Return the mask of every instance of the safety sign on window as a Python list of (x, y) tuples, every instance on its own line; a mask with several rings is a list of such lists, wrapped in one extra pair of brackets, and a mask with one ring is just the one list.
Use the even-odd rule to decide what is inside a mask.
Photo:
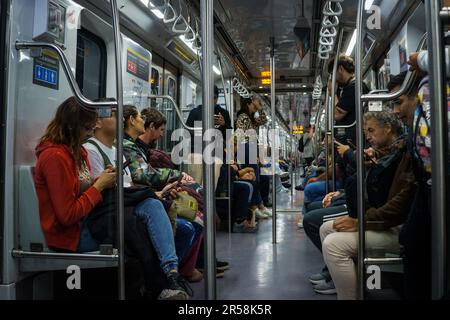
[(127, 54), (127, 72), (147, 82), (149, 81), (150, 57), (145, 57), (140, 54), (129, 48), (128, 47)]
[(59, 62), (55, 53), (47, 50), (43, 50), (42, 55), (39, 57), (34, 58), (33, 71), (33, 82), (34, 84), (58, 90), (59, 86)]

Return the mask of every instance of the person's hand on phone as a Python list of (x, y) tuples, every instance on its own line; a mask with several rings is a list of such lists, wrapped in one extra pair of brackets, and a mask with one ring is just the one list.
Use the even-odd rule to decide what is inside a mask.
[(182, 175), (181, 182), (183, 184), (187, 183), (194, 182), (194, 178), (187, 174), (188, 173), (182, 172), (181, 175)]
[(336, 145), (337, 150), (340, 156), (343, 158), (346, 151), (350, 149), (350, 146), (342, 144), (335, 140), (334, 142)]
[(116, 167), (115, 167), (111, 165), (107, 165), (105, 168), (105, 170), (110, 170), (110, 172), (116, 172)]
[(167, 198), (174, 199), (176, 198), (178, 193), (176, 188), (178, 184), (178, 181), (175, 181), (175, 182), (168, 184), (160, 191), (155, 193), (160, 199)]
[(104, 190), (115, 186), (116, 182), (116, 174), (115, 169), (110, 166), (102, 172), (98, 178), (94, 183), (93, 186), (100, 192)]
[(222, 126), (225, 125), (225, 121), (223, 116), (221, 115), (223, 114), (219, 114), (214, 116), (214, 124)]
[(371, 164), (377, 164), (378, 162), (376, 158), (376, 153), (374, 149), (370, 147), (370, 148), (364, 150), (364, 153), (365, 159), (369, 161), (366, 161), (366, 165)]

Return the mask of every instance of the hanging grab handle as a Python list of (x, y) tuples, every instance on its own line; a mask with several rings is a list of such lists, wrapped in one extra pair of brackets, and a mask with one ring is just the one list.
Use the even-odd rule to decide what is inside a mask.
[(163, 12), (164, 12), (163, 22), (167, 24), (168, 23), (170, 23), (176, 20), (177, 16), (175, 9), (174, 9), (170, 3), (166, 3), (168, 4), (165, 7)]
[[(177, 34), (183, 34), (188, 32), (189, 30), (189, 26), (185, 18), (180, 14), (175, 21), (172, 27), (172, 32), (173, 32)], [(178, 25), (180, 21), (187, 27), (184, 30), (180, 29), (177, 28), (177, 24)]]

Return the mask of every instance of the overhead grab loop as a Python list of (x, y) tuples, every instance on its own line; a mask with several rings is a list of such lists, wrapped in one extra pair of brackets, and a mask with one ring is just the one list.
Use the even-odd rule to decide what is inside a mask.
[(319, 44), (324, 45), (322, 46), (327, 46), (331, 48), (330, 51), (331, 51), (334, 45), (335, 38), (323, 37), (322, 36), (319, 40)]
[(164, 12), (163, 22), (166, 24), (171, 23), (175, 21), (177, 17), (177, 14), (175, 10), (169, 2), (167, 2), (167, 4), (164, 9), (163, 14)]
[(339, 18), (336, 16), (324, 16), (323, 20), (322, 21), (322, 26), (328, 28), (333, 27), (337, 27), (339, 24)]
[(340, 16), (342, 13), (343, 12), (341, 4), (339, 2), (335, 2), (336, 7), (336, 11), (333, 11), (332, 7), (332, 3), (333, 2), (329, 1), (325, 4), (323, 11), (323, 14), (326, 16)]
[[(172, 27), (172, 32), (176, 33), (177, 34), (184, 34), (188, 32), (190, 27), (189, 26), (187, 23), (186, 19), (180, 14), (175, 21)], [(185, 30), (177, 28), (177, 26), (179, 23), (179, 22), (183, 23), (180, 25), (185, 25)]]
[(322, 26), (320, 32), (320, 36), (323, 37), (335, 37), (337, 35), (337, 31), (335, 27), (327, 28), (326, 28)]
[[(194, 42), (196, 39), (196, 34), (195, 32), (189, 24), (188, 25), (188, 30), (185, 34), (185, 41), (190, 42)], [(190, 37), (188, 37), (189, 34), (193, 35)]]

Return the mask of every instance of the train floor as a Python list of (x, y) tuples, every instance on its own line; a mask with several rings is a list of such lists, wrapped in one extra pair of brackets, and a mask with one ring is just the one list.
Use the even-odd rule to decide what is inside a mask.
[[(336, 295), (324, 295), (316, 294), (308, 278), (311, 274), (320, 272), (324, 264), (322, 255), (306, 236), (303, 229), (299, 229), (297, 225), (301, 218), (301, 205), (303, 201), (303, 192), (293, 191), (293, 198), (290, 191), (277, 191), (277, 244), (272, 244), (272, 219), (260, 220), (258, 232), (254, 234), (230, 233), (219, 230), (216, 234), (216, 253), (219, 260), (227, 260), (230, 264), (230, 269), (226, 271), (223, 278), (218, 278), (216, 282), (218, 299), (229, 300), (278, 300), (318, 299), (323, 300), (336, 299)], [(193, 299), (204, 299), (204, 281), (191, 284), (195, 292)]]

